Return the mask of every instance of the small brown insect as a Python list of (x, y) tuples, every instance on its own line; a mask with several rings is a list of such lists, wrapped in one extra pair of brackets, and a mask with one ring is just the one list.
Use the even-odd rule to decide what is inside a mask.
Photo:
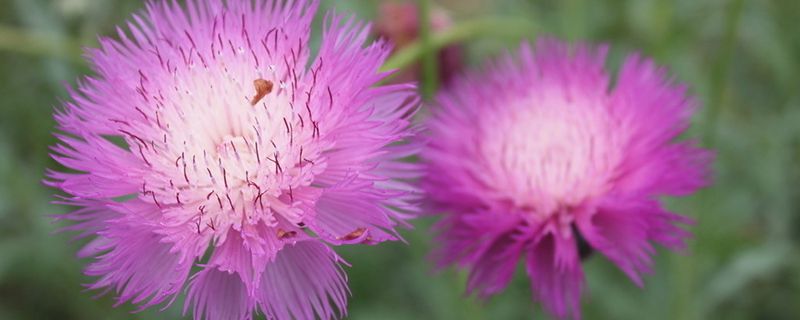
[(250, 102), (253, 107), (262, 99), (273, 90), (273, 82), (260, 78), (253, 81), (253, 83), (256, 91), (256, 95), (252, 98)]
[(360, 237), (366, 232), (366, 228), (361, 227), (350, 233), (343, 236), (338, 239), (348, 241), (354, 240)]

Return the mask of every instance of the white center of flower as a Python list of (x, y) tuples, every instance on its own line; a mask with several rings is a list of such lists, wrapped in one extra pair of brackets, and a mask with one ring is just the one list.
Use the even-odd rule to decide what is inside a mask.
[[(220, 236), (230, 227), (239, 230), (244, 226), (262, 222), (280, 229), (280, 225), (303, 226), (303, 216), (293, 190), (309, 186), (315, 174), (324, 168), (324, 159), (320, 158), (319, 123), (309, 107), (297, 105), (297, 97), (291, 97), (292, 90), (299, 91), (302, 83), (292, 83), (281, 68), (270, 68), (268, 72), (254, 70), (246, 57), (241, 57), (241, 63), (232, 58), (207, 67), (195, 66), (174, 74), (155, 87), (170, 89), (145, 93), (152, 96), (149, 101), (156, 106), (154, 113), (147, 115), (151, 128), (140, 132), (149, 132), (151, 136), (134, 138), (143, 141), (131, 149), (139, 153), (154, 169), (141, 191), (141, 198), (161, 207), (167, 220), (172, 219), (177, 224), (191, 222), (198, 233), (209, 231)], [(142, 82), (146, 92), (147, 83)]]
[(505, 177), (491, 181), (493, 188), (510, 197), (516, 207), (531, 210), (535, 215), (545, 217), (555, 214), (562, 208), (577, 205), (586, 199), (605, 191), (607, 183), (619, 158), (618, 140), (609, 129), (612, 123), (601, 101), (578, 101), (565, 99), (562, 95), (552, 94), (530, 99), (523, 104), (506, 107), (496, 115), (480, 122), (484, 136), (480, 148), (494, 177)]

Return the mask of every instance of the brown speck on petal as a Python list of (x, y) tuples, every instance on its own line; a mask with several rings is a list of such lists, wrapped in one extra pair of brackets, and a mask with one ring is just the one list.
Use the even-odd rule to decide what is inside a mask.
[(290, 238), (296, 236), (296, 231), (285, 231), (281, 229), (278, 229), (277, 232), (277, 236), (279, 239), (283, 239)]
[(366, 231), (366, 228), (361, 227), (350, 233), (339, 238), (341, 240), (350, 241), (358, 238), (363, 235)]
[(360, 243), (365, 244), (374, 244), (376, 243), (372, 237), (372, 236), (369, 235)]
[(253, 107), (262, 99), (273, 90), (273, 83), (267, 80), (258, 78), (260, 79), (254, 80), (254, 86), (256, 91), (256, 95), (252, 99), (250, 102)]

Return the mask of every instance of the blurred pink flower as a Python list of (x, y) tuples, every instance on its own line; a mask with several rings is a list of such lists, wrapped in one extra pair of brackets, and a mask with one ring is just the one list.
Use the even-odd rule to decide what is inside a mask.
[(684, 86), (671, 84), (665, 72), (646, 59), (633, 55), (626, 59), (617, 79), (613, 83), (603, 66), (607, 49), (578, 45), (572, 48), (552, 40), (541, 40), (533, 53), (529, 46), (523, 46), (517, 59), (505, 57), (485, 70), (456, 80), (453, 86), (439, 94), (432, 118), (428, 121), (430, 145), (422, 152), (428, 169), (424, 187), (429, 194), (435, 210), (446, 212), (438, 225), (441, 246), (436, 254), (441, 266), (453, 264), (469, 269), (468, 291), (487, 297), (501, 291), (511, 279), (518, 260), (524, 259), (535, 299), (541, 301), (549, 312), (561, 318), (580, 318), (580, 297), (584, 287), (580, 247), (590, 246), (612, 261), (638, 285), (643, 285), (641, 274), (651, 271), (654, 243), (680, 250), (689, 234), (678, 225), (692, 222), (687, 218), (667, 211), (659, 202), (659, 197), (686, 195), (707, 184), (711, 152), (700, 149), (691, 141), (674, 141), (687, 127), (696, 104), (687, 94)]
[[(419, 38), (418, 5), (413, 2), (389, 2), (381, 3), (376, 23), (375, 32), (378, 36), (386, 39), (395, 46), (396, 50), (408, 46)], [(463, 67), (461, 45), (455, 44), (443, 48), (438, 53), (438, 65), (440, 81), (447, 84)], [(449, 29), (453, 24), (447, 11), (436, 6), (431, 13), (430, 21), (432, 31), (439, 32)], [(415, 64), (392, 79), (393, 82), (415, 81), (419, 78), (420, 66)]]
[[(418, 175), (418, 166), (398, 160), (413, 154), (419, 145), (408, 141), (415, 131), (408, 120), (419, 104), (413, 84), (375, 85), (388, 74), (377, 71), (390, 52), (382, 41), (361, 48), (370, 32), (361, 22), (328, 14), (318, 55), (310, 57), (309, 35), (317, 1), (187, 1), (184, 9), (175, 2), (161, 1), (148, 3), (146, 12), (133, 16), (126, 31), (119, 29), (119, 40), (100, 38), (101, 47), (87, 53), (97, 75), (83, 80), (57, 115), (60, 143), (53, 148), (53, 157), (70, 171), (49, 173), (49, 184), (69, 194), (60, 203), (81, 207), (59, 218), (76, 222), (64, 229), (81, 231), (80, 237), (94, 237), (78, 254), (82, 257), (95, 257), (85, 273), (99, 278), (89, 288), (116, 291), (118, 304), (130, 302), (142, 309), (167, 301), (171, 303), (182, 288), (189, 286), (184, 312), (191, 309), (195, 319), (250, 319), (257, 309), (270, 318), (326, 319), (345, 314), (348, 289), (339, 258), (327, 245), (373, 243), (399, 239), (394, 226), (416, 213), (412, 200), (419, 195), (407, 182)], [(116, 146), (107, 137), (121, 137), (128, 147)], [(186, 283), (194, 265), (199, 270)]]

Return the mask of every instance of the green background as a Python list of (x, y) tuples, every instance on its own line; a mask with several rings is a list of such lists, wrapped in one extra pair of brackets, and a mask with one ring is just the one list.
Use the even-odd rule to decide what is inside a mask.
[[(800, 1), (647, 0), (643, 1), (593, 1), (451, 0), (437, 2), (452, 14), (456, 30), (471, 21), (506, 21), (463, 29), (463, 47), (469, 66), (518, 45), (521, 39), (547, 33), (564, 39), (611, 43), (610, 67), (615, 68), (627, 52), (639, 51), (668, 67), (674, 79), (687, 83), (703, 105), (687, 135), (700, 139), (703, 146), (717, 150), (714, 185), (690, 197), (668, 200), (670, 208), (697, 219), (688, 251), (682, 255), (660, 249), (654, 274), (647, 276), (645, 289), (638, 288), (601, 256), (595, 255), (584, 264), (589, 285), (582, 308), (586, 319), (800, 319), (800, 88)], [(90, 72), (80, 57), (80, 46), (96, 46), (96, 35), (114, 35), (114, 27), (144, 5), (138, 0), (0, 0), (0, 319), (179, 319), (182, 299), (162, 313), (154, 309), (132, 315), (130, 304), (113, 309), (110, 295), (96, 300), (81, 285), (92, 281), (80, 272), (85, 262), (73, 257), (80, 243), (70, 242), (70, 234), (53, 234), (58, 226), (46, 216), (68, 210), (48, 203), (54, 191), (40, 184), (45, 168), (58, 168), (46, 153), (54, 142), (52, 112), (67, 95), (63, 86)], [(435, 274), (426, 256), (431, 247), (430, 218), (415, 220), (416, 229), (401, 231), (410, 244), (394, 243), (338, 249), (353, 266), (347, 269), (352, 291), (349, 313), (351, 319), (509, 319), (544, 318), (538, 305), (532, 302), (526, 278), (521, 270), (507, 290), (484, 303), (463, 294), (465, 274), (451, 270)], [(374, 19), (378, 1), (323, 1), (323, 8), (336, 7), (338, 12), (353, 12), (365, 19)], [(516, 20), (529, 28), (508, 28)], [(422, 87), (432, 89), (436, 83), (426, 80)]]

